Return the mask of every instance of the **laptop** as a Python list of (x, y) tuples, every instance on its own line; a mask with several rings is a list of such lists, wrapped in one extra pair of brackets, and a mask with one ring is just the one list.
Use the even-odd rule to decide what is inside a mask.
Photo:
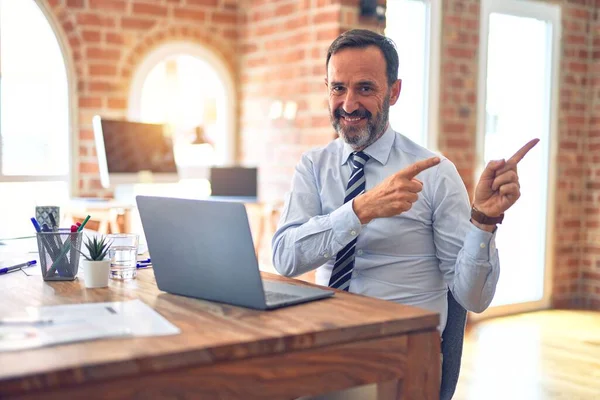
[(136, 196), (137, 204), (151, 259), (158, 288), (165, 292), (256, 309), (269, 310), (333, 296), (334, 291), (277, 282), (262, 280), (255, 252), (245, 206), (241, 203), (221, 201), (201, 200), (148, 196)]

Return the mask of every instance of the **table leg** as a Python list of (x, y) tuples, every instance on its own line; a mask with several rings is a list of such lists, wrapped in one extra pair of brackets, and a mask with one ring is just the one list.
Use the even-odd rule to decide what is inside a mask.
[(400, 387), (398, 393), (398, 399), (418, 399), (439, 400), (440, 364), (440, 341), (438, 331), (430, 331), (411, 334), (408, 336), (407, 374)]

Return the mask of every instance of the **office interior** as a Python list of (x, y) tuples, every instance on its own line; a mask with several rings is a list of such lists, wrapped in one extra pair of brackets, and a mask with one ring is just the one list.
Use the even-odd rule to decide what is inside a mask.
[[(326, 49), (339, 34), (353, 28), (370, 29), (391, 36), (398, 48), (403, 85), (399, 102), (390, 109), (390, 125), (420, 145), (444, 155), (456, 165), (470, 196), (487, 161), (509, 157), (526, 141), (538, 136), (540, 143), (519, 165), (522, 198), (507, 214), (496, 236), (502, 271), (494, 302), (483, 314), (468, 314), (461, 373), (454, 399), (592, 399), (600, 397), (600, 57), (600, 1), (589, 0), (0, 0), (0, 242), (34, 234), (30, 221), (36, 206), (59, 205), (63, 221), (80, 221), (90, 213), (89, 229), (104, 233), (137, 232), (144, 236), (134, 198), (140, 194), (199, 199), (221, 198), (245, 203), (260, 269), (272, 273), (271, 241), (296, 164), (304, 152), (336, 139), (330, 123), (325, 82)], [(112, 122), (118, 138), (130, 135), (129, 147), (118, 144), (120, 155), (108, 150), (106, 131)], [(142, 143), (149, 131), (163, 132), (167, 144), (157, 153), (159, 139)], [(311, 272), (297, 279), (314, 283)], [(131, 169), (118, 169), (119, 160)]]

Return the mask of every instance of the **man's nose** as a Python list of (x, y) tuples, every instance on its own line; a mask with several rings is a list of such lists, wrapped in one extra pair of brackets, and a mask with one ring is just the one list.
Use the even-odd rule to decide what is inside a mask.
[(353, 91), (349, 90), (348, 90), (345, 97), (344, 101), (343, 106), (344, 111), (349, 114), (355, 111), (359, 108), (359, 104), (358, 103), (357, 98)]

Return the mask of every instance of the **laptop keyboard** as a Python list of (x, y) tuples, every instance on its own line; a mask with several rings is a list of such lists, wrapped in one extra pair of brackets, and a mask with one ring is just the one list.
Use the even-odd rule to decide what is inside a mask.
[(287, 293), (278, 292), (270, 291), (265, 291), (265, 296), (267, 304), (268, 303), (272, 303), (296, 299), (300, 298), (301, 296), (287, 294)]

